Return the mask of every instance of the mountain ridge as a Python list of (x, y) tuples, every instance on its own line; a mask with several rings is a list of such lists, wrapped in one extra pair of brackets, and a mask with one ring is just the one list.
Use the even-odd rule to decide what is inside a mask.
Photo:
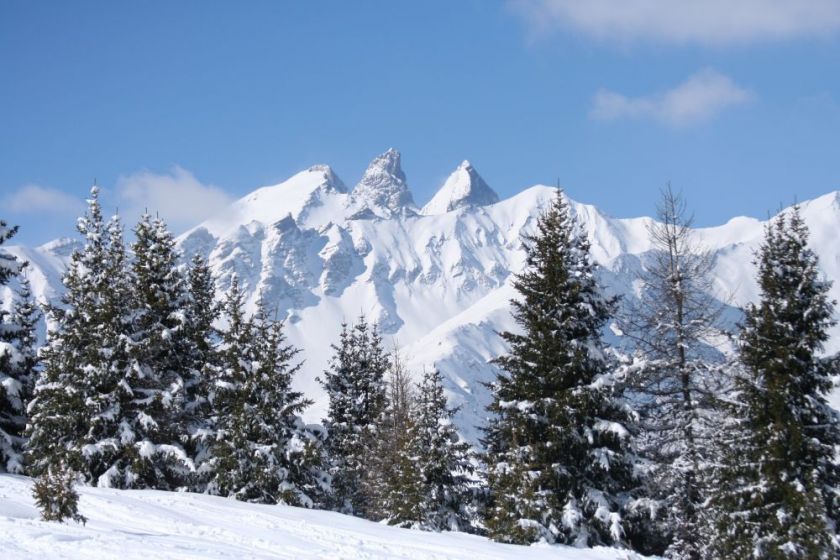
[[(395, 150), (389, 150), (374, 172), (377, 181), (368, 182), (356, 196), (328, 166), (313, 166), (276, 185), (258, 189), (234, 202), (227, 215), (211, 218), (177, 237), (178, 246), (187, 258), (196, 252), (208, 258), (221, 294), (235, 273), (247, 293), (250, 310), (260, 298), (271, 303), (286, 322), (288, 340), (303, 349), (306, 361), (295, 385), (317, 401), (306, 416), (317, 421), (326, 410), (326, 401), (316, 378), (327, 365), (330, 344), (336, 340), (342, 321), (352, 321), (362, 313), (380, 325), (389, 345), (398, 346), (415, 373), (429, 367), (440, 367), (451, 403), (462, 408), (455, 420), (466, 437), (476, 442), (488, 395), (482, 383), (491, 380), (498, 371), (488, 361), (505, 350), (497, 331), (513, 329), (507, 301), (516, 295), (510, 280), (525, 265), (520, 236), (531, 231), (541, 210), (549, 204), (557, 189), (539, 184), (508, 198), (486, 204), (465, 204), (442, 213), (422, 214), (404, 194), (408, 184)], [(595, 207), (570, 200), (569, 204), (591, 242), (593, 259), (601, 266), (600, 278), (608, 293), (633, 298), (636, 274), (649, 257), (650, 243), (646, 234), (652, 218), (612, 218)], [(736, 216), (723, 225), (696, 229), (697, 240), (712, 252), (715, 262), (715, 288), (721, 299), (729, 302), (731, 320), (737, 319), (737, 307), (757, 298), (752, 259), (763, 234), (764, 221)], [(840, 190), (801, 203), (802, 214), (811, 231), (811, 241), (827, 277), (835, 282), (830, 296), (840, 300), (840, 250), (835, 241), (840, 233)], [(30, 275), (38, 300), (55, 302), (61, 291), (61, 274), (75, 241), (66, 238), (33, 249), (14, 245), (7, 250), (32, 263)], [(827, 351), (840, 352), (840, 327), (833, 328)], [(606, 332), (612, 343), (622, 342), (612, 332)], [(372, 187), (383, 189), (383, 198), (370, 191)]]

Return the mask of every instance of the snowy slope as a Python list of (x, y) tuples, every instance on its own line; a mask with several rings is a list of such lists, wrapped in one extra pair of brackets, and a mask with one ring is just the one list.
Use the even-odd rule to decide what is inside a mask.
[[(197, 252), (209, 257), (219, 288), (224, 290), (235, 273), (248, 292), (251, 308), (261, 298), (271, 303), (286, 322), (290, 341), (303, 348), (306, 361), (296, 384), (317, 402), (306, 414), (313, 420), (321, 419), (327, 403), (316, 378), (324, 369), (343, 320), (352, 320), (361, 313), (380, 323), (389, 343), (399, 347), (415, 372), (434, 365), (441, 369), (452, 404), (463, 407), (456, 420), (465, 436), (475, 442), (488, 395), (481, 382), (491, 380), (496, 372), (487, 362), (505, 350), (495, 332), (513, 328), (508, 311), (512, 274), (521, 270), (524, 260), (520, 239), (554, 195), (553, 187), (534, 186), (500, 202), (471, 164), (461, 164), (422, 211), (417, 212), (397, 151), (389, 150), (374, 160), (351, 192), (328, 166), (314, 166), (277, 185), (263, 187), (237, 201), (223, 217), (201, 223), (178, 238), (179, 245), (187, 256)], [(592, 256), (603, 266), (602, 281), (610, 292), (633, 298), (635, 274), (649, 257), (648, 218), (614, 219), (590, 205), (569, 201), (592, 243)], [(716, 295), (737, 307), (755, 299), (757, 294), (752, 257), (763, 236), (764, 222), (749, 218), (734, 218), (722, 226), (697, 230), (699, 240), (715, 254)], [(840, 191), (802, 204), (803, 215), (812, 233), (811, 241), (828, 278), (835, 280), (832, 297), (840, 298)], [(60, 273), (69, 250), (65, 241), (35, 249), (13, 248), (15, 252), (33, 262), (36, 295), (51, 300), (60, 290)], [(828, 351), (840, 352), (840, 327), (834, 328)], [(734, 306), (728, 316), (733, 322), (739, 315)]]
[(81, 487), (80, 512), (89, 519), (85, 526), (41, 522), (32, 502), (30, 480), (20, 476), (0, 475), (0, 554), (5, 560), (66, 559), (137, 560), (160, 559), (312, 559), (499, 560), (519, 558), (525, 553), (529, 559), (578, 560), (628, 560), (642, 557), (629, 552), (606, 548), (580, 549), (561, 546), (534, 545), (528, 548), (494, 543), (484, 538), (458, 533), (430, 533), (396, 528), (335, 513), (282, 506), (257, 505), (204, 495), (144, 490), (127, 491)]

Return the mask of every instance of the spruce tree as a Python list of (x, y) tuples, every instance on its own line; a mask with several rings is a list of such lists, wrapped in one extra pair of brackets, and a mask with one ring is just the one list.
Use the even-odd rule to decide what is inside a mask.
[(423, 377), (417, 388), (416, 418), (410, 448), (416, 453), (422, 486), (422, 527), (436, 531), (449, 530), (465, 531), (471, 529), (474, 513), (472, 509), (474, 501), (472, 476), (475, 470), (470, 444), (461, 440), (452, 421), (456, 409), (448, 408), (440, 373), (436, 368), (424, 372)]
[(244, 296), (235, 280), (224, 304), (225, 318), (229, 326), (223, 333), (220, 367), (216, 378), (212, 405), (217, 433), (213, 449), (211, 490), (222, 495), (229, 495), (244, 501), (274, 504), (279, 503), (308, 507), (321, 504), (328, 485), (328, 478), (322, 467), (322, 439), (319, 432), (306, 426), (299, 414), (312, 403), (292, 388), (293, 377), (301, 367), (301, 363), (294, 363), (300, 350), (286, 344), (281, 322), (269, 318), (266, 309), (261, 305), (255, 317), (249, 321), (244, 314)]
[(128, 345), (130, 299), (121, 226), (117, 218), (105, 223), (98, 199), (98, 187), (92, 187), (86, 215), (78, 220), (77, 228), (85, 240), (84, 246), (73, 253), (63, 280), (65, 288), (60, 305), (50, 308), (56, 328), (48, 334), (47, 343), (42, 353), (43, 370), (38, 379), (30, 409), (28, 456), (32, 475), (40, 476), (59, 463), (78, 472), (86, 482), (122, 486), (129, 484), (118, 464), (123, 448), (134, 438), (121, 422), (122, 406), (130, 396), (122, 381), (129, 366)]
[(131, 363), (121, 384), (132, 392), (122, 407), (122, 432), (131, 434), (131, 440), (124, 450), (126, 467), (131, 473), (130, 487), (170, 490), (187, 485), (194, 467), (183, 449), (187, 428), (180, 424), (185, 397), (184, 365), (185, 346), (182, 342), (185, 333), (183, 309), (186, 305), (187, 287), (177, 262), (178, 256), (172, 236), (161, 219), (144, 214), (135, 228), (135, 240), (132, 246), (133, 257), (130, 268), (131, 294), (130, 357)]
[(612, 310), (613, 301), (603, 298), (595, 278), (595, 265), (590, 262), (588, 241), (579, 231), (561, 192), (538, 220), (536, 233), (524, 237), (527, 269), (516, 277), (514, 286), (522, 298), (512, 301), (513, 315), (523, 334), (509, 332), (501, 333), (511, 351), (495, 361), (504, 371), (492, 386), (493, 399), (488, 409), (493, 415), (486, 426), (484, 439), (489, 483), (493, 501), (486, 524), (491, 537), (502, 542), (528, 543), (540, 540), (578, 545), (619, 544), (624, 541), (620, 509), (633, 477), (627, 449), (627, 413), (613, 394), (600, 333)]
[(644, 553), (664, 554), (670, 558), (700, 560), (707, 541), (704, 501), (708, 496), (707, 487), (709, 466), (715, 462), (713, 442), (721, 413), (718, 401), (725, 380), (723, 359), (713, 360), (710, 339), (721, 332), (718, 322), (723, 306), (713, 297), (712, 255), (696, 244), (684, 199), (667, 185), (657, 210), (657, 220), (647, 228), (652, 247), (649, 260), (640, 275), (639, 299), (628, 302), (620, 317), (621, 329), (636, 345), (636, 361), (626, 369), (629, 395), (639, 415), (636, 439), (645, 491), (632, 502), (630, 516), (635, 530), (628, 531), (635, 547)]
[(382, 340), (377, 327), (368, 324), (362, 315), (353, 327), (343, 323), (339, 344), (333, 346), (334, 354), (321, 382), (329, 398), (328, 417), (323, 421), (328, 433), (327, 448), (329, 459), (329, 473), (332, 479), (332, 493), (331, 505), (336, 510), (364, 517), (372, 514), (375, 506), (372, 497), (364, 491), (363, 482), (377, 435), (377, 428), (381, 423), (387, 401), (387, 388), (385, 376), (389, 366), (389, 357), (382, 344)]
[(828, 406), (825, 395), (832, 386), (831, 376), (838, 373), (831, 360), (819, 357), (831, 326), (834, 304), (827, 296), (831, 284), (821, 279), (816, 255), (807, 247), (808, 231), (797, 208), (779, 215), (768, 225), (757, 258), (760, 301), (747, 307), (740, 340), (740, 359), (744, 368), (736, 380), (732, 426), (723, 470), (712, 506), (719, 511), (713, 555), (718, 558), (807, 559), (834, 558), (839, 551), (831, 546), (837, 520), (840, 480), (835, 452), (840, 442), (840, 428), (837, 413)]
[(78, 523), (86, 524), (87, 519), (78, 512), (79, 495), (75, 489), (77, 474), (71, 470), (62, 462), (58, 462), (52, 465), (34, 481), (32, 495), (44, 521), (56, 521), (60, 523), (66, 519), (70, 519)]
[(216, 367), (212, 374), (212, 387), (209, 394), (214, 432), (210, 463), (211, 481), (208, 488), (210, 493), (225, 496), (234, 495), (246, 487), (250, 466), (250, 452), (246, 429), (246, 383), (253, 370), (253, 325), (246, 317), (244, 309), (244, 293), (239, 285), (238, 278), (234, 276), (222, 306), (222, 318), (227, 325), (221, 334)]
[[(4, 251), (0, 251), (0, 288), (16, 280), (17, 296), (11, 305), (11, 311), (6, 311), (6, 305), (0, 306), (0, 472), (24, 473), (23, 449), (25, 440), (24, 435), (27, 418), (27, 406), (30, 400), (35, 376), (37, 343), (35, 328), (40, 318), (40, 313), (34, 303), (28, 280), (23, 273), (26, 265)], [(8, 228), (5, 222), (0, 221), (0, 245), (14, 235), (18, 228)]]
[(185, 443), (186, 449), (196, 468), (190, 485), (193, 490), (203, 491), (206, 487), (213, 430), (211, 419), (212, 414), (209, 399), (213, 374), (218, 364), (215, 346), (218, 334), (213, 325), (219, 316), (220, 307), (215, 300), (215, 287), (212, 274), (206, 259), (195, 254), (190, 261), (187, 277), (187, 297), (183, 310), (183, 321), (181, 341), (181, 358), (183, 382), (183, 405), (180, 410), (181, 416), (178, 423), (188, 437)]

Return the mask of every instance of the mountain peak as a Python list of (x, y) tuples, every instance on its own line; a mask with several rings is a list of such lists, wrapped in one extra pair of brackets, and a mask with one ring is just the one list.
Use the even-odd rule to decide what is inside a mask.
[(391, 147), (387, 151), (373, 159), (366, 170), (361, 180), (352, 191), (352, 201), (362, 209), (367, 208), (382, 217), (389, 217), (404, 208), (414, 208), (413, 198), (408, 188), (406, 177), (401, 167), (401, 157), (400, 152)]
[(464, 160), (448, 178), (432, 199), (423, 209), (421, 213), (427, 215), (441, 214), (464, 207), (485, 206), (499, 201), (498, 195), (487, 184), (468, 160)]

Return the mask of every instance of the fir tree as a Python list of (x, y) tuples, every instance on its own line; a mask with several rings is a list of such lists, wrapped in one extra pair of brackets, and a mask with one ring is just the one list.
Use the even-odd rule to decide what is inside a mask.
[(244, 293), (239, 285), (238, 278), (234, 276), (222, 306), (223, 319), (227, 327), (222, 331), (216, 368), (212, 375), (212, 387), (209, 394), (214, 432), (210, 463), (211, 477), (209, 488), (210, 493), (226, 496), (237, 493), (246, 485), (250, 449), (246, 437), (246, 383), (253, 370), (253, 326), (244, 313)]
[(632, 466), (627, 453), (627, 413), (612, 394), (600, 333), (614, 305), (602, 296), (595, 279), (595, 267), (589, 260), (589, 243), (578, 230), (560, 191), (550, 207), (538, 220), (536, 233), (525, 237), (527, 270), (517, 276), (514, 285), (522, 299), (512, 301), (513, 315), (524, 334), (501, 333), (511, 351), (495, 361), (505, 371), (492, 387), (494, 398), (488, 409), (494, 415), (485, 429), (486, 460), (488, 464), (488, 480), (493, 499), (486, 524), (491, 537), (502, 542), (527, 543), (539, 540), (582, 545), (619, 544), (624, 540), (620, 508), (632, 480)]
[(206, 486), (208, 473), (207, 469), (212, 441), (213, 427), (211, 423), (212, 412), (209, 400), (213, 373), (217, 367), (215, 344), (218, 334), (213, 325), (219, 315), (220, 308), (215, 299), (215, 288), (212, 274), (205, 258), (195, 254), (190, 262), (187, 277), (187, 298), (183, 310), (183, 330), (181, 338), (181, 352), (183, 385), (183, 402), (179, 424), (188, 437), (185, 446), (196, 467), (191, 486), (194, 490), (203, 491)]
[[(713, 464), (713, 440), (720, 414), (717, 396), (723, 390), (723, 364), (712, 360), (709, 339), (720, 332), (718, 321), (722, 307), (713, 296), (712, 257), (695, 243), (684, 199), (669, 186), (662, 193), (657, 218), (648, 231), (652, 246), (650, 261), (640, 276), (639, 301), (628, 304), (621, 315), (621, 329), (636, 345), (638, 359), (627, 371), (629, 395), (639, 414), (637, 446), (643, 461), (639, 463), (644, 475), (644, 494), (631, 504), (631, 517), (638, 529), (629, 532), (636, 548), (646, 553), (665, 554), (668, 558), (701, 559), (707, 539), (703, 504), (707, 496), (708, 465)], [(651, 520), (650, 511), (657, 512)]]
[(28, 456), (34, 476), (47, 473), (50, 467), (61, 463), (78, 472), (88, 482), (111, 483), (111, 476), (119, 474), (112, 469), (125, 441), (132, 438), (120, 426), (121, 406), (128, 394), (121, 382), (129, 365), (127, 346), (129, 292), (126, 281), (125, 252), (119, 220), (104, 221), (98, 199), (98, 187), (92, 187), (86, 215), (78, 220), (77, 228), (86, 240), (83, 248), (73, 253), (63, 280), (65, 289), (60, 306), (50, 308), (56, 328), (48, 334), (47, 344), (42, 353), (43, 371), (38, 379), (30, 409)]
[[(26, 265), (5, 252), (0, 252), (0, 288), (16, 278), (19, 285), (10, 313), (0, 306), (0, 472), (22, 473), (24, 469), (23, 452), (27, 413), (26, 409), (31, 397), (37, 361), (36, 351), (37, 339), (35, 329), (40, 317), (40, 313), (33, 300), (28, 280), (23, 273)], [(14, 234), (18, 228), (9, 228), (0, 220), (0, 245)]]
[(292, 389), (292, 379), (302, 364), (294, 362), (300, 350), (286, 344), (281, 323), (270, 319), (262, 305), (252, 321), (244, 317), (242, 293), (235, 280), (225, 303), (225, 316), (229, 327), (223, 334), (221, 369), (215, 381), (213, 404), (217, 435), (212, 451), (213, 491), (245, 501), (265, 503), (281, 503), (309, 507), (323, 502), (322, 495), (328, 487), (328, 478), (322, 468), (321, 450), (323, 442), (319, 432), (304, 425), (300, 414), (311, 402)]
[(760, 302), (747, 307), (740, 342), (740, 357), (744, 370), (736, 379), (733, 431), (713, 507), (720, 510), (713, 555), (719, 558), (800, 558), (817, 559), (837, 557), (831, 542), (837, 517), (838, 470), (835, 454), (840, 438), (837, 413), (828, 406), (825, 395), (832, 385), (831, 376), (837, 373), (830, 360), (819, 357), (833, 322), (834, 303), (827, 298), (830, 283), (819, 279), (817, 256), (807, 247), (808, 232), (797, 207), (788, 213), (779, 215), (768, 225), (757, 259)]
[(75, 489), (77, 474), (71, 470), (62, 462), (49, 466), (45, 472), (35, 479), (32, 493), (36, 505), (41, 512), (41, 516), (44, 521), (53, 521), (62, 522), (67, 518), (79, 523), (85, 524), (87, 520), (78, 510), (79, 496)]
[(460, 439), (451, 418), (457, 410), (448, 408), (440, 372), (433, 369), (425, 372), (417, 390), (416, 420), (410, 447), (417, 455), (418, 468), (422, 484), (422, 527), (437, 531), (446, 530), (467, 530), (471, 528), (474, 513), (471, 508), (475, 500), (471, 477), (475, 470), (470, 445)]
[(332, 507), (337, 510), (361, 516), (369, 516), (374, 509), (373, 499), (364, 492), (362, 481), (370, 460), (377, 429), (381, 422), (387, 401), (387, 388), (385, 378), (389, 365), (389, 358), (382, 345), (381, 337), (376, 326), (371, 327), (362, 315), (354, 326), (343, 324), (339, 344), (333, 346), (334, 354), (321, 382), (329, 398), (328, 417), (323, 421), (328, 432), (327, 449), (330, 462), (329, 470), (332, 480)]
[(177, 263), (178, 256), (172, 237), (163, 221), (144, 214), (136, 225), (131, 267), (132, 305), (130, 341), (130, 366), (121, 384), (132, 393), (122, 406), (121, 430), (124, 444), (125, 467), (132, 481), (127, 485), (134, 488), (153, 488), (169, 490), (185, 485), (194, 469), (183, 448), (187, 428), (180, 424), (185, 397), (184, 378), (184, 311), (188, 289)]

